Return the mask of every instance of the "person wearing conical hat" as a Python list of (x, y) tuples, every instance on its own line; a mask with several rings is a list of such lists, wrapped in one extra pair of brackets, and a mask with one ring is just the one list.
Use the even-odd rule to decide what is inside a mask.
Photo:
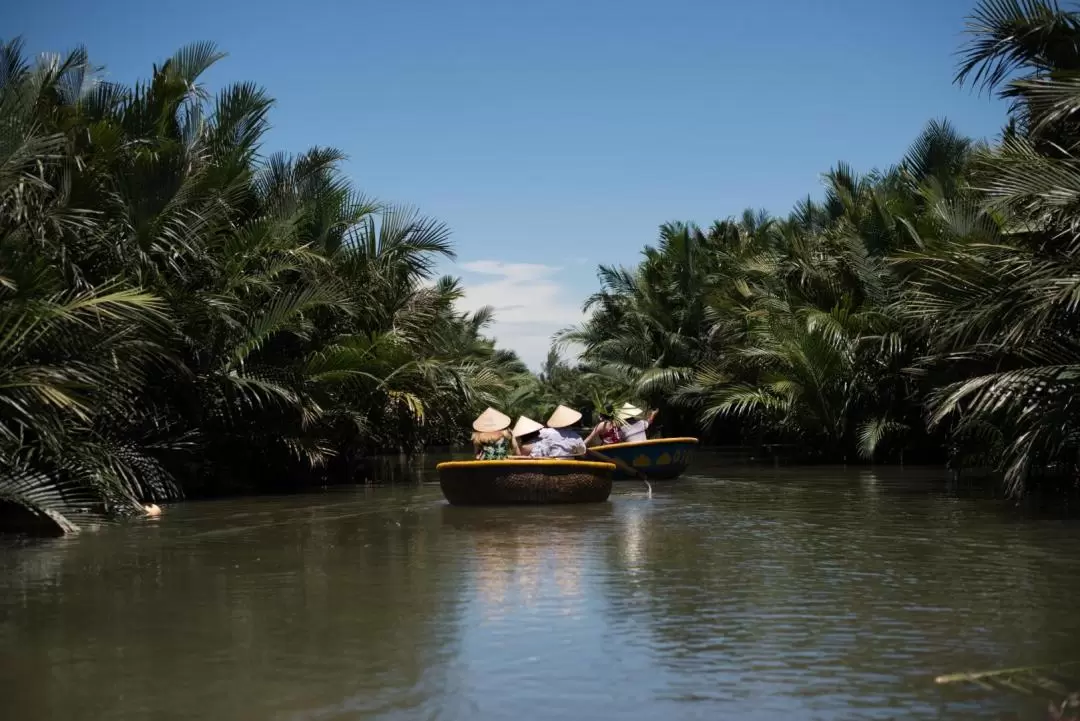
[(595, 445), (608, 445), (622, 442), (620, 427), (623, 423), (616, 417), (616, 411), (610, 407), (598, 407), (596, 413), (599, 418), (598, 422), (584, 441), (587, 447)]
[(498, 460), (507, 458), (511, 454), (520, 454), (517, 444), (509, 429), (511, 422), (510, 417), (489, 406), (473, 423), (472, 441), (476, 460)]
[(658, 413), (655, 409), (647, 413), (627, 401), (618, 411), (618, 418), (625, 423), (620, 429), (620, 434), (625, 442), (632, 442), (643, 441), (647, 439), (647, 431)]
[(531, 457), (568, 457), (582, 455), (586, 452), (584, 441), (576, 431), (572, 430), (572, 426), (580, 421), (582, 417), (581, 413), (563, 405), (559, 405), (548, 419), (547, 426), (539, 432), (539, 438), (532, 448)]
[(511, 432), (519, 448), (519, 455), (528, 456), (531, 454), (532, 447), (539, 438), (539, 433), (544, 427), (544, 425), (530, 418), (520, 415)]
[(548, 420), (546, 425), (550, 428), (555, 429), (565, 429), (570, 427), (579, 422), (582, 418), (583, 414), (564, 405), (559, 405), (552, 413)]

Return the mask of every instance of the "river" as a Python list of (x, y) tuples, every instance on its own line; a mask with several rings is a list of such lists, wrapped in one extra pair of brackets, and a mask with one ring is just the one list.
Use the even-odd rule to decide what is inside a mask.
[(476, 509), (447, 507), (436, 484), (354, 488), (318, 494), (174, 504), (159, 520), (146, 519), (73, 537), (0, 549), (0, 692), (5, 718), (19, 721), (104, 719), (244, 721), (451, 720), (918, 719), (1045, 718), (1045, 706), (977, 690), (935, 686), (938, 673), (1058, 661), (1079, 656), (1080, 522), (1024, 514), (999, 501), (948, 492), (937, 471), (886, 469), (781, 469), (734, 466), (702, 453), (691, 472), (675, 484), (656, 485), (651, 499), (639, 483), (617, 484), (609, 503), (590, 506)]

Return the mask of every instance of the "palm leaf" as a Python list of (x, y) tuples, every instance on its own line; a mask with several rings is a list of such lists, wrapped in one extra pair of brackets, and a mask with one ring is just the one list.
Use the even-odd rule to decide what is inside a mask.
[(860, 424), (856, 432), (857, 438), (857, 448), (859, 453), (863, 458), (872, 459), (877, 448), (884, 439), (890, 434), (900, 433), (907, 430), (907, 425), (882, 417), (869, 419)]
[(60, 533), (73, 533), (79, 531), (82, 525), (104, 521), (103, 515), (92, 510), (100, 506), (100, 498), (84, 485), (72, 479), (65, 480), (58, 476), (26, 468), (10, 467), (0, 473), (0, 510), (4, 502), (17, 505), (53, 524)]
[(998, 690), (1022, 695), (1039, 697), (1052, 702), (1059, 702), (1080, 688), (1080, 676), (1077, 672), (1080, 662), (1066, 662), (1055, 664), (1050, 664), (1004, 669), (956, 673), (939, 676), (934, 681), (940, 685), (967, 684), (990, 690)]

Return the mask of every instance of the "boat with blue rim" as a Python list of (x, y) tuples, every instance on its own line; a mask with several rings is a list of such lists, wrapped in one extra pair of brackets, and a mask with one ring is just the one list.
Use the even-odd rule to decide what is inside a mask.
[[(694, 437), (653, 438), (642, 441), (619, 443), (591, 447), (590, 450), (615, 461), (620, 461), (646, 476), (647, 480), (673, 480), (679, 477), (690, 464), (699, 441)], [(613, 480), (637, 480), (636, 476), (630, 475), (617, 463)]]

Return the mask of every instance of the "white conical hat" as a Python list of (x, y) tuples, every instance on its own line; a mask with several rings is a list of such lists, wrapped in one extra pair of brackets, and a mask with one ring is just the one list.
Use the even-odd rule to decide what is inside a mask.
[(627, 402), (618, 410), (617, 415), (621, 420), (628, 420), (640, 417), (643, 413), (643, 410)]
[(512, 434), (515, 438), (527, 435), (542, 429), (544, 426), (540, 423), (524, 416), (520, 416), (513, 428)]
[(487, 433), (500, 431), (509, 427), (511, 423), (511, 418), (493, 408), (488, 407), (473, 423), (472, 426), (475, 431), (482, 433)]
[(580, 412), (574, 410), (563, 405), (559, 405), (555, 410), (547, 421), (547, 425), (552, 428), (563, 428), (571, 426), (581, 420), (582, 416)]

